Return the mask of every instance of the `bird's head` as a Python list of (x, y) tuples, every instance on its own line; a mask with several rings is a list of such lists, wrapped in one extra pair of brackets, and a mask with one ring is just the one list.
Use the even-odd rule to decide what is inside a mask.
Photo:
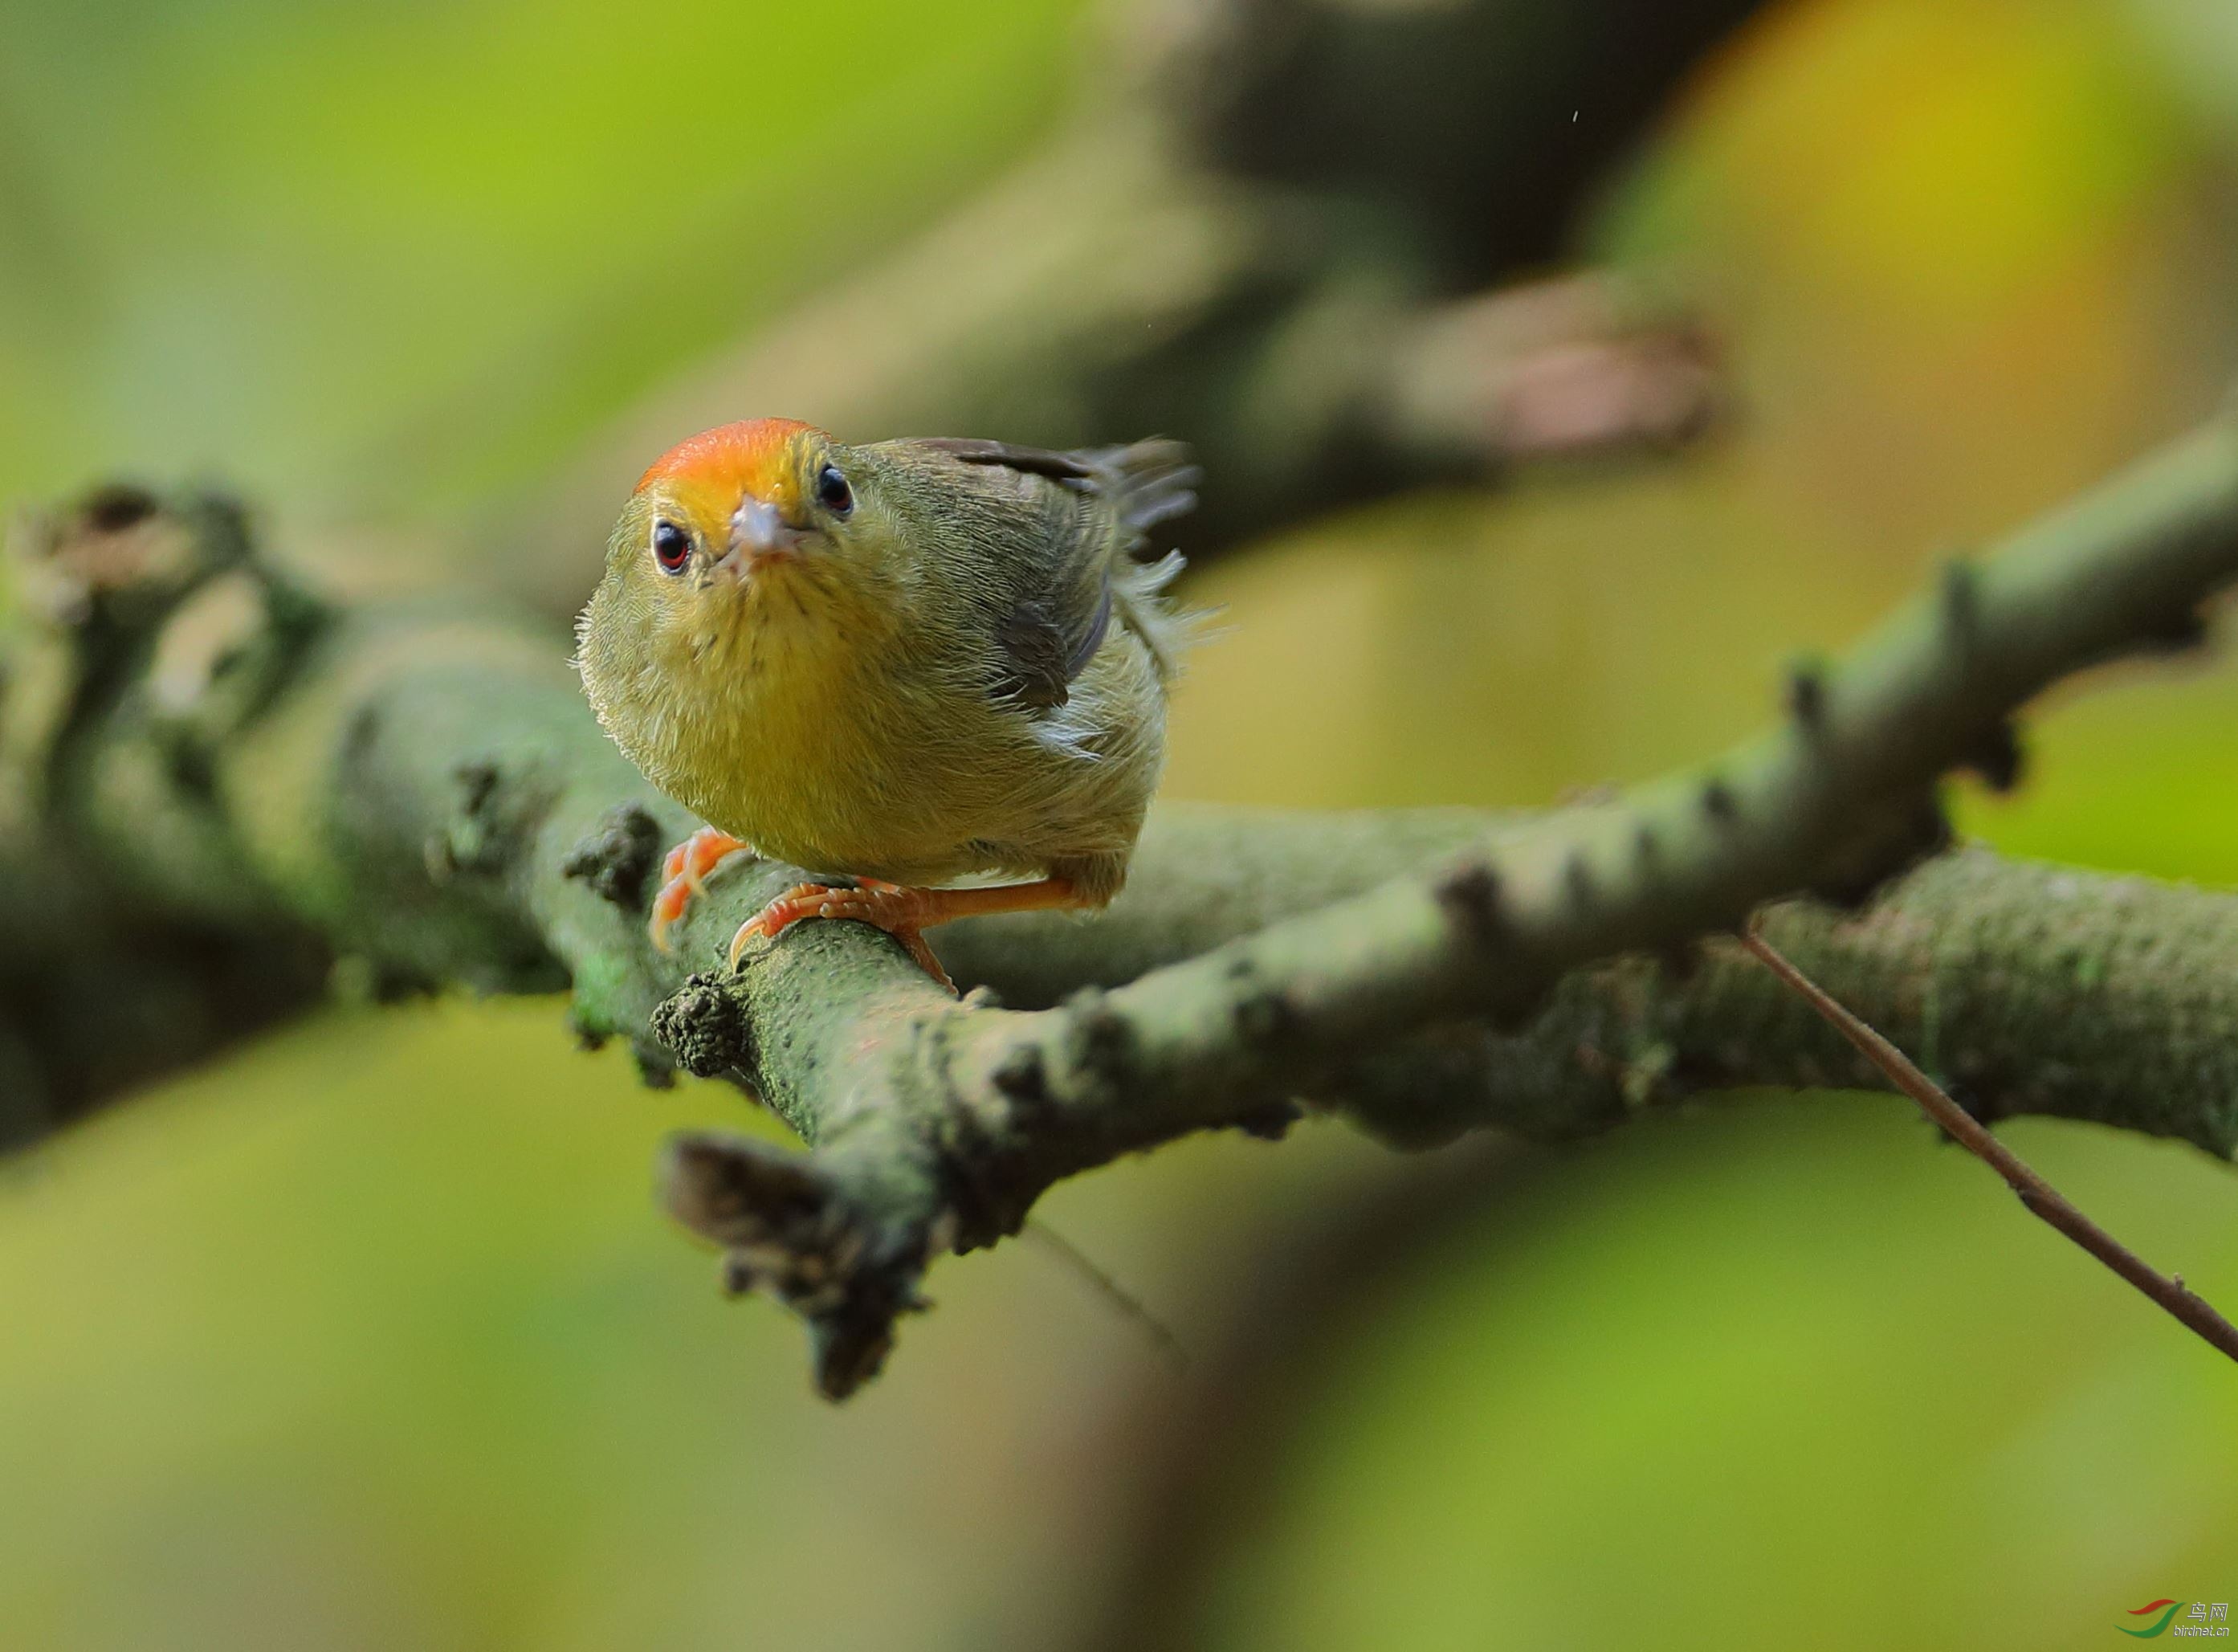
[(891, 553), (897, 539), (873, 456), (843, 446), (820, 429), (796, 421), (768, 418), (718, 426), (678, 444), (643, 473), (610, 541), (606, 574), (579, 624), (579, 665), (603, 720), (624, 735), (632, 721), (659, 721), (679, 707), (705, 713), (752, 692), (815, 692), (835, 674), (855, 670), (900, 627), (903, 604)]
[(838, 626), (861, 636), (859, 622), (886, 600), (884, 548), (892, 537), (870, 461), (812, 426), (789, 419), (765, 418), (723, 425), (687, 439), (660, 456), (641, 476), (609, 542), (603, 621), (643, 628), (648, 642), (688, 643), (695, 657), (727, 654), (732, 643), (798, 621), (820, 632)]
[(794, 420), (768, 418), (722, 425), (684, 441), (656, 461), (640, 477), (611, 549), (611, 562), (635, 561), (662, 581), (694, 589), (713, 585), (751, 586), (756, 579), (799, 570), (811, 581), (818, 577), (818, 564), (837, 561), (860, 536), (854, 531), (862, 503), (846, 453), (824, 432)]

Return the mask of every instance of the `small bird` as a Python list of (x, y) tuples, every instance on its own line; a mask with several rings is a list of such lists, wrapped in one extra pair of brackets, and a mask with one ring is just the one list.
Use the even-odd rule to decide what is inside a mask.
[(669, 854), (651, 924), (659, 945), (709, 871), (745, 849), (804, 866), (818, 877), (777, 899), (738, 932), (730, 956), (806, 917), (859, 919), (892, 932), (937, 981), (952, 985), (920, 932), (967, 914), (1105, 906), (1120, 889), (1162, 762), (1166, 698), (1189, 626), (1162, 598), (1182, 559), (1152, 554), (1150, 530), (1193, 507), (1198, 473), (1172, 441), (1066, 454), (977, 440), (920, 439), (848, 446), (806, 423), (768, 417), (721, 426), (679, 443), (646, 470), (613, 532), (604, 575), (578, 623), (578, 669), (602, 726), (650, 780), (709, 824)]

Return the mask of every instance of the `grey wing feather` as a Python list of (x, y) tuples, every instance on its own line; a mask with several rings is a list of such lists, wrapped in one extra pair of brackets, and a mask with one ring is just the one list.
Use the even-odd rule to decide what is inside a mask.
[(988, 440), (954, 438), (923, 439), (913, 445), (947, 454), (965, 463), (998, 467), (1048, 478), (1079, 491), (1097, 493), (1110, 499), (1129, 539), (1123, 549), (1141, 561), (1155, 561), (1159, 554), (1149, 550), (1149, 529), (1195, 508), (1202, 469), (1191, 461), (1187, 446), (1171, 439), (1152, 437), (1131, 444), (1076, 451), (1046, 450)]
[(1036, 555), (1003, 557), (1007, 588), (994, 622), (995, 640), (1005, 667), (989, 691), (997, 697), (1036, 708), (1062, 706), (1069, 698), (1069, 686), (1088, 665), (1107, 634), (1114, 607), (1114, 557), (1154, 561), (1149, 530), (1193, 508), (1201, 473), (1181, 442), (1155, 438), (1122, 447), (1074, 452), (1045, 450), (989, 441), (942, 438), (909, 443), (972, 466), (997, 468), (1054, 482), (1030, 520), (1019, 526), (1036, 539)]
[(1089, 454), (1036, 448), (990, 440), (959, 438), (921, 438), (908, 443), (915, 448), (941, 453), (965, 463), (994, 466), (1070, 483), (1087, 481), (1094, 475)]
[(1128, 446), (1102, 448), (1070, 455), (1086, 465), (1112, 500), (1128, 538), (1123, 549), (1137, 561), (1155, 561), (1162, 554), (1152, 546), (1149, 533), (1158, 525), (1191, 511), (1198, 502), (1195, 488), (1203, 475), (1182, 443), (1165, 438), (1149, 438)]

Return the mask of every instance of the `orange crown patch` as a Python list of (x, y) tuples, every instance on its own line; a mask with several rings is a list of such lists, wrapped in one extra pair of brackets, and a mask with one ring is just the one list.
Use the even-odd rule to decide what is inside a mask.
[(675, 481), (769, 497), (773, 472), (798, 437), (815, 428), (799, 421), (782, 418), (762, 418), (725, 424), (698, 434), (676, 445), (654, 461), (639, 478), (634, 491), (640, 493), (658, 481)]

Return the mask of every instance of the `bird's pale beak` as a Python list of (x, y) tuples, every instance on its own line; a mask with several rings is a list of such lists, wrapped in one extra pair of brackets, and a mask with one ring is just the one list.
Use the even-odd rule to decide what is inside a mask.
[(807, 532), (787, 522), (777, 508), (749, 494), (731, 518), (729, 541), (731, 553), (746, 567), (767, 555), (793, 552)]

